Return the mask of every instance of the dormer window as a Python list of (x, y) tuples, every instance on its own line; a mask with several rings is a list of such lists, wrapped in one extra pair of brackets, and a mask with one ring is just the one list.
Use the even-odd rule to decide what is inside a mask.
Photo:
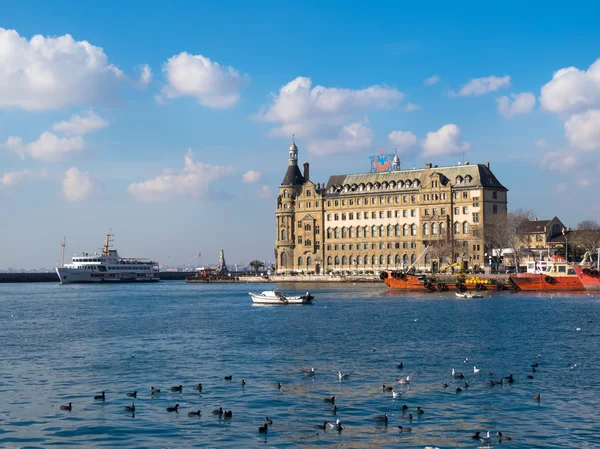
[(457, 176), (455, 182), (457, 185), (462, 184), (463, 180), (464, 179), (460, 176)]
[(472, 177), (470, 175), (466, 175), (464, 180), (465, 180), (466, 183), (470, 183), (472, 181)]

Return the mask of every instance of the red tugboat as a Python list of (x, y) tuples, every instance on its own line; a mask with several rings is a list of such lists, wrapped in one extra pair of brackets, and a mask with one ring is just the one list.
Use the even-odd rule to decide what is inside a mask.
[(386, 269), (380, 274), (380, 278), (383, 280), (387, 287), (394, 289), (401, 289), (407, 291), (415, 291), (423, 289), (423, 285), (420, 280), (416, 275), (400, 271)]
[(563, 257), (557, 256), (552, 256), (550, 260), (544, 261), (535, 261), (527, 262), (527, 273), (521, 273), (510, 275), (510, 279), (521, 291), (584, 291), (584, 285), (575, 271), (576, 267), (568, 263)]
[(574, 269), (577, 275), (585, 290), (590, 291), (600, 291), (600, 273), (598, 270), (591, 267), (587, 267), (575, 266)]

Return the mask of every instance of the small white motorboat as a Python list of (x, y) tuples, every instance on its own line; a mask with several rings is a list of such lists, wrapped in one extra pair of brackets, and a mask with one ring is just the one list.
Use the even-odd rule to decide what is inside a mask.
[(311, 304), (314, 298), (315, 297), (308, 292), (304, 295), (296, 296), (287, 296), (276, 290), (271, 291), (264, 291), (261, 293), (249, 292), (254, 304), (271, 305), (288, 305), (307, 304)]
[(457, 296), (455, 297), (462, 298), (469, 298), (467, 299), (476, 298), (483, 298), (483, 294), (464, 292), (458, 292), (454, 294)]

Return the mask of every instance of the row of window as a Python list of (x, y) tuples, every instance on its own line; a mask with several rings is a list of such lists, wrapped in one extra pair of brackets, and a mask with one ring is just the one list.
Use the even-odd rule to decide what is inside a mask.
[[(327, 228), (327, 239), (349, 238), (390, 237), (396, 237), (413, 235), (417, 235), (417, 224), (407, 224), (401, 225), (397, 224), (385, 226), (383, 225), (378, 226), (374, 225), (370, 227), (366, 226), (347, 227), (337, 228)], [(443, 222), (439, 223), (423, 223), (423, 235), (430, 235), (445, 234), (446, 230), (446, 224)], [(454, 234), (469, 234), (469, 223), (465, 221), (464, 223), (454, 222)]]
[(377, 249), (377, 247), (380, 249), (393, 249), (391, 248), (399, 249), (402, 247), (404, 250), (409, 248), (414, 249), (417, 247), (417, 243), (413, 241), (414, 242), (404, 242), (401, 244), (400, 242), (390, 243), (392, 242), (385, 243), (381, 242), (377, 244), (378, 243), (367, 243), (347, 244), (327, 244), (327, 250), (329, 251), (333, 250), (338, 251), (341, 247), (341, 250), (359, 250)]

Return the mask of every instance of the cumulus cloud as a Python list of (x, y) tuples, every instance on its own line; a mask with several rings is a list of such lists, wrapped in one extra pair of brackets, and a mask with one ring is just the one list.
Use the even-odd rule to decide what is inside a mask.
[(28, 157), (48, 161), (57, 161), (65, 159), (67, 155), (85, 149), (85, 142), (81, 136), (67, 137), (60, 137), (55, 134), (48, 132), (44, 132), (36, 141), (29, 143), (24, 143), (20, 137), (9, 137), (2, 147), (15, 152), (22, 158)]
[(544, 156), (541, 163), (542, 168), (552, 171), (567, 172), (581, 167), (580, 161), (575, 153), (567, 151), (553, 151), (551, 152), (547, 152)]
[(440, 81), (440, 77), (438, 75), (434, 75), (424, 80), (424, 84), (427, 85), (432, 85), (436, 84)]
[(149, 65), (145, 64), (146, 65), (141, 66), (141, 72), (139, 82), (140, 87), (144, 88), (148, 86), (151, 81), (152, 77), (152, 73), (151, 69)]
[(271, 198), (271, 191), (268, 185), (264, 184), (266, 185), (262, 185), (259, 192), (259, 196), (264, 199), (268, 199)]
[(419, 105), (411, 103), (408, 103), (403, 107), (403, 111), (406, 112), (411, 112), (413, 111), (422, 109), (423, 108)]
[(123, 73), (109, 61), (102, 48), (93, 45), (86, 41), (76, 41), (69, 35), (54, 37), (34, 36), (29, 40), (19, 35), (17, 31), (0, 28), (0, 108), (14, 107), (29, 110), (43, 110), (56, 109), (76, 105), (87, 105), (115, 94), (120, 80), (124, 78)]
[(579, 114), (575, 114), (564, 123), (565, 134), (568, 141), (575, 150), (586, 151), (600, 150), (600, 109), (593, 109)]
[(244, 182), (247, 183), (254, 183), (259, 181), (262, 177), (261, 173), (257, 171), (251, 170), (247, 171), (242, 177)]
[(371, 129), (360, 123), (352, 123), (343, 127), (336, 137), (323, 139), (318, 139), (311, 141), (308, 145), (308, 151), (313, 154), (321, 155), (353, 152), (358, 151), (372, 147), (373, 143), (373, 133)]
[(164, 64), (162, 70), (165, 75), (168, 84), (162, 88), (161, 93), (157, 98), (159, 102), (187, 96), (195, 98), (200, 105), (216, 109), (225, 109), (233, 107), (240, 100), (240, 91), (247, 82), (247, 78), (231, 67), (223, 66), (201, 55), (191, 55), (185, 51), (168, 59)]
[(308, 150), (315, 154), (338, 153), (346, 151), (354, 151), (360, 147), (372, 144), (372, 131), (361, 123), (366, 123), (365, 114), (372, 111), (390, 108), (397, 104), (404, 98), (404, 94), (393, 88), (375, 85), (357, 90), (344, 88), (317, 86), (313, 87), (312, 80), (306, 77), (297, 77), (282, 87), (277, 95), (273, 95), (271, 104), (254, 116), (257, 120), (278, 125), (269, 133), (273, 135), (290, 137), (294, 135), (306, 138)]
[(213, 166), (194, 161), (193, 154), (189, 149), (185, 157), (184, 167), (181, 171), (167, 170), (154, 178), (141, 182), (131, 184), (128, 189), (129, 193), (136, 199), (142, 201), (159, 201), (182, 195), (200, 196), (208, 192), (211, 183), (225, 176), (232, 175), (234, 171), (231, 167), (221, 166)]
[(469, 143), (462, 141), (460, 128), (454, 124), (446, 124), (436, 131), (428, 133), (422, 143), (423, 152), (421, 156), (426, 157), (439, 156), (463, 152), (469, 149)]
[(27, 170), (8, 172), (3, 174), (3, 175), (0, 179), (0, 186), (10, 187), (18, 184), (23, 181), (28, 180), (40, 179), (48, 177), (48, 173), (46, 169), (38, 170), (33, 170), (25, 169)]
[(501, 88), (510, 86), (510, 81), (511, 79), (509, 75), (501, 77), (492, 76), (472, 79), (462, 86), (458, 92), (451, 91), (449, 94), (450, 97), (469, 96), (479, 96), (491, 92), (499, 90)]
[(413, 148), (417, 145), (417, 139), (416, 135), (409, 131), (402, 131), (396, 130), (391, 132), (388, 136), (388, 140), (401, 152), (409, 150)]
[(82, 172), (75, 167), (71, 167), (65, 172), (65, 176), (62, 182), (63, 195), (68, 201), (77, 202), (86, 198), (93, 191), (93, 184), (88, 172)]
[(534, 109), (536, 102), (535, 96), (529, 92), (524, 92), (526, 93), (512, 94), (509, 96), (504, 96), (497, 98), (497, 108), (500, 114), (506, 118), (510, 119), (517, 115), (530, 113)]
[(64, 134), (73, 135), (83, 135), (109, 126), (109, 122), (91, 111), (87, 111), (87, 113), (81, 115), (77, 114), (72, 115), (69, 120), (60, 122), (53, 125), (53, 130)]
[(563, 68), (557, 71), (553, 75), (552, 80), (545, 84), (541, 90), (540, 103), (545, 110), (556, 113), (563, 113), (577, 111), (600, 106), (600, 59), (598, 59), (586, 70), (580, 70), (574, 67)]

